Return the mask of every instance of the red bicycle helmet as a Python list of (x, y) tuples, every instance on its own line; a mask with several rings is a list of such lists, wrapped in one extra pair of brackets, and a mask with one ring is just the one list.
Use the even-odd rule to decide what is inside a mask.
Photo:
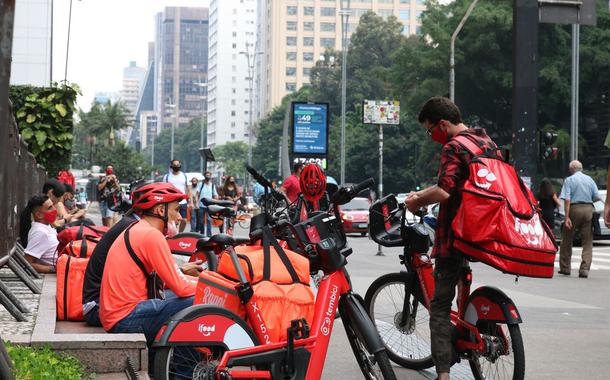
[(304, 167), (300, 175), (299, 181), (300, 183), (301, 191), (305, 199), (311, 202), (315, 202), (321, 199), (326, 189), (326, 177), (322, 168), (316, 164), (310, 163)]
[(172, 183), (155, 182), (144, 186), (134, 191), (132, 198), (132, 206), (144, 210), (149, 209), (159, 204), (169, 203), (175, 201), (180, 201), (188, 198), (187, 195), (179, 191)]

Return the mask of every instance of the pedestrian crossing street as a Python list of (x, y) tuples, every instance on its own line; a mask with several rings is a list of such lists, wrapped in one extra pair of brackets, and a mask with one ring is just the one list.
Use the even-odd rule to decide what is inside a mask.
[[(610, 270), (610, 245), (596, 245), (594, 242), (593, 251), (593, 257), (592, 264), (590, 269), (593, 271), (600, 270)], [(572, 251), (571, 266), (573, 270), (577, 270), (580, 268), (582, 247), (574, 247)], [(556, 256), (555, 264), (555, 268), (559, 269), (559, 252)]]

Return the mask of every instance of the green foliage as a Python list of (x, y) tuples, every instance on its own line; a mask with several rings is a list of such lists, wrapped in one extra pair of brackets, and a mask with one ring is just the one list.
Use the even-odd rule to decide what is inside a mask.
[(119, 141), (111, 146), (104, 146), (99, 148), (94, 158), (94, 165), (100, 165), (104, 170), (107, 164), (112, 164), (116, 175), (120, 182), (124, 183), (128, 183), (148, 176), (152, 169), (144, 156), (122, 141)]
[(9, 95), (13, 105), (14, 116), (18, 124), (21, 135), (28, 145), (30, 151), (36, 158), (38, 163), (44, 166), (50, 175), (55, 175), (59, 170), (69, 167), (70, 158), (73, 142), (73, 116), (75, 108), (76, 97), (80, 92), (78, 86), (65, 84), (60, 85), (54, 84), (50, 87), (11, 86)]
[(109, 140), (111, 137), (111, 133), (128, 127), (128, 120), (130, 113), (122, 102), (114, 102), (109, 101), (106, 103), (100, 103), (94, 102), (89, 112), (80, 112), (80, 125), (89, 136), (94, 136), (101, 141)]
[[(201, 135), (201, 119), (197, 118), (192, 120), (187, 128), (176, 128), (174, 132), (174, 158), (179, 159), (182, 164), (182, 171), (187, 172), (198, 172), (200, 169), (200, 156), (199, 152)], [(167, 173), (169, 169), (171, 146), (171, 129), (167, 128), (162, 130), (155, 140), (154, 153), (154, 168), (161, 173)], [(143, 152), (149, 163), (152, 150), (152, 146), (147, 146)], [(205, 137), (207, 133), (207, 122), (203, 120), (204, 146), (206, 146)]]
[(225, 174), (234, 176), (237, 178), (244, 178), (245, 172), (245, 165), (247, 162), (247, 157), (248, 145), (245, 143), (240, 141), (238, 142), (230, 142), (213, 148), (213, 153), (217, 162), (223, 166)]
[(54, 380), (58, 379), (67, 380), (80, 380), (86, 378), (94, 379), (94, 375), (87, 376), (84, 366), (75, 357), (61, 353), (56, 353), (47, 347), (39, 348), (35, 348), (24, 346), (19, 346), (6, 343), (6, 347), (10, 357), (14, 364), (13, 375), (16, 380)]

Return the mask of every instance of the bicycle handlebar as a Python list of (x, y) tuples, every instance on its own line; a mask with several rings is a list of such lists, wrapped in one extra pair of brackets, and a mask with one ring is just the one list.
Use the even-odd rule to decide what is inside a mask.
[(342, 205), (347, 203), (357, 196), (361, 191), (372, 186), (376, 182), (374, 182), (373, 178), (369, 178), (364, 181), (355, 185), (347, 187), (341, 187), (333, 194), (332, 201), (333, 205)]

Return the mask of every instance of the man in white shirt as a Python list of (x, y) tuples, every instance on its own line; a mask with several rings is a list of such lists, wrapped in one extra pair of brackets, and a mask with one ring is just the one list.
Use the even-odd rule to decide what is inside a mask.
[(164, 181), (172, 184), (184, 194), (188, 195), (188, 198), (180, 202), (180, 212), (181, 218), (178, 231), (183, 232), (187, 223), (187, 209), (193, 207), (191, 199), (191, 191), (188, 180), (187, 175), (181, 171), (181, 164), (179, 160), (175, 159), (170, 162), (170, 172), (164, 176)]
[(22, 240), (27, 231), (27, 241), (22, 241), (26, 245), (25, 252), (26, 254), (25, 259), (40, 273), (55, 273), (56, 255), (56, 251), (58, 244), (57, 233), (52, 224), (57, 216), (57, 211), (53, 205), (53, 201), (45, 195), (31, 197), (22, 215), (21, 228)]
[[(204, 180), (201, 185), (199, 191), (199, 200), (205, 198), (214, 199), (218, 199), (218, 194), (216, 188), (211, 179), (211, 172), (207, 171), (204, 174)], [(199, 210), (201, 217), (201, 221), (200, 226), (201, 230), (199, 232), (208, 236), (212, 236), (211, 222), (211, 218), (207, 212), (207, 208), (202, 203)]]

